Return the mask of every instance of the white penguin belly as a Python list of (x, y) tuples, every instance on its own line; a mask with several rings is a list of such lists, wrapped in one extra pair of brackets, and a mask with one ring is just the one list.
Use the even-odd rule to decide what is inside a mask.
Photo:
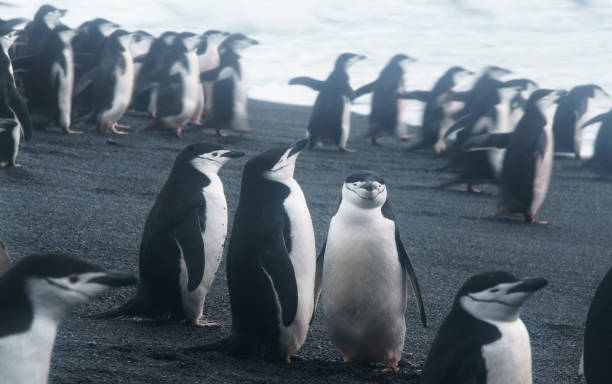
[(314, 308), (314, 283), (316, 267), (316, 250), (314, 232), (311, 218), (303, 192), (295, 180), (291, 179), (286, 185), (290, 188), (290, 193), (283, 203), (290, 223), (291, 247), (290, 257), (294, 270), (298, 291), (298, 305), (295, 319), (289, 327), (285, 327), (279, 317), (280, 339), (281, 351), (287, 356), (299, 349), (304, 343)]
[(234, 113), (232, 117), (231, 126), (234, 129), (248, 129), (247, 101), (247, 92), (245, 79), (243, 73), (241, 77), (234, 73), (233, 74), (232, 78), (234, 82), (234, 88), (233, 109)]
[(554, 148), (554, 144), (552, 134), (552, 129), (550, 125), (552, 120), (549, 119), (544, 131), (546, 135), (546, 145), (544, 153), (541, 158), (536, 159), (535, 166), (535, 172), (533, 188), (533, 198), (528, 213), (534, 215), (536, 214), (543, 202), (546, 196), (550, 182), (553, 164)]
[[(510, 111), (510, 106), (504, 102), (495, 106), (497, 117), (497, 124), (493, 133), (506, 133), (511, 132), (514, 128)], [(493, 148), (488, 150), (488, 159), (496, 180), (500, 180), (501, 178), (503, 167), (503, 161), (505, 156), (506, 150), (505, 148)]]
[(35, 316), (35, 318), (29, 330), (23, 333), (0, 338), (0, 371), (1, 381), (7, 383), (20, 383), (43, 384), (47, 383), (51, 357), (58, 323), (44, 316)]
[(202, 190), (206, 204), (205, 211), (206, 209), (205, 229), (202, 235), (205, 253), (205, 264), (204, 275), (198, 287), (190, 293), (187, 288), (187, 272), (185, 266), (184, 259), (181, 263), (181, 277), (180, 281), (181, 289), (181, 298), (186, 317), (191, 321), (196, 321), (201, 317), (207, 293), (215, 278), (215, 274), (220, 264), (223, 253), (227, 232), (228, 217), (226, 200), (222, 183), (219, 177), (215, 174), (207, 174), (207, 176), (212, 182)]
[(57, 107), (59, 111), (59, 125), (65, 129), (70, 127), (71, 117), (72, 98), (74, 83), (74, 70), (72, 49), (67, 48), (62, 51), (66, 65), (66, 71), (64, 71), (59, 64), (54, 63), (51, 69), (51, 79), (52, 83), (57, 79), (59, 79), (57, 93)]
[(126, 66), (124, 72), (120, 68), (116, 68), (113, 74), (116, 84), (110, 109), (102, 113), (102, 120), (110, 125), (117, 123), (126, 111), (131, 100), (134, 82), (134, 67), (132, 59), (128, 53), (124, 52), (122, 55)]
[(339, 147), (342, 148), (346, 147), (347, 142), (350, 134), (350, 121), (351, 115), (350, 104), (350, 100), (346, 96), (342, 96), (343, 100), (343, 106), (341, 124), (341, 133), (339, 143)]
[(179, 64), (175, 64), (171, 70), (171, 74), (179, 73), (181, 76), (183, 91), (182, 95), (180, 95), (182, 108), (180, 113), (178, 115), (166, 117), (165, 120), (177, 126), (184, 126), (194, 115), (197, 109), (200, 83), (199, 80), (199, 66), (197, 57), (195, 53), (186, 53), (187, 63), (187, 67), (186, 68)]
[(529, 336), (526, 328), (523, 322), (519, 318), (515, 321), (511, 322), (501, 322), (487, 321), (499, 329), (502, 335), (501, 339), (482, 347), (482, 353), (487, 371), (487, 384), (532, 384), (531, 352)]
[[(321, 300), (325, 316), (325, 324), (331, 338), (348, 359), (378, 362), (399, 360), (404, 345), (406, 300), (406, 278), (400, 263), (395, 243), (395, 224), (381, 215), (380, 211), (375, 213), (360, 209), (355, 215), (343, 210), (343, 206), (332, 219), (328, 236), (323, 271), (322, 294)], [(354, 207), (347, 206), (348, 210), (358, 210)]]

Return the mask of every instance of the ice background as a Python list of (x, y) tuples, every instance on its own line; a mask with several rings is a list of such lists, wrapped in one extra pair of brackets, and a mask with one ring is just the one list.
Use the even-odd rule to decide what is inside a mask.
[[(430, 89), (437, 78), (451, 65), (461, 65), (476, 72), (488, 65), (497, 65), (513, 70), (517, 77), (530, 77), (542, 87), (569, 89), (573, 86), (586, 83), (596, 83), (612, 94), (612, 22), (612, 0), (514, 0), (510, 1), (484, 0), (418, 0), (402, 1), (312, 0), (308, 1), (262, 0), (255, 1), (237, 0), (200, 1), (182, 0), (57, 0), (49, 3), (69, 11), (62, 21), (75, 28), (84, 21), (102, 16), (129, 30), (142, 29), (156, 35), (168, 30), (202, 32), (210, 28), (243, 33), (260, 41), (261, 45), (251, 48), (243, 53), (251, 98), (293, 104), (312, 105), (317, 94), (308, 88), (286, 84), (291, 77), (303, 75), (324, 79), (329, 73), (337, 56), (344, 51), (367, 55), (368, 59), (350, 68), (351, 83), (354, 89), (373, 80), (392, 55), (402, 52), (419, 60), (409, 67), (405, 77), (407, 89)], [(29, 0), (9, 0), (0, 2), (0, 18), (31, 17), (44, 2)], [(612, 100), (600, 96), (592, 101), (589, 116), (604, 112), (612, 106)], [(411, 101), (405, 120), (412, 124), (420, 124), (422, 103)], [(583, 155), (589, 157), (597, 124), (585, 131)], [(355, 112), (368, 113), (370, 99), (363, 97), (352, 106)]]

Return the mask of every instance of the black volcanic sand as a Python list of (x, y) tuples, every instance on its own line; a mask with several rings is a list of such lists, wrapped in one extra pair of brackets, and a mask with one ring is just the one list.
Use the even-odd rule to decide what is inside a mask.
[[(446, 161), (427, 152), (407, 153), (405, 144), (385, 138), (383, 148), (373, 147), (363, 138), (368, 123), (364, 116), (353, 116), (353, 135), (348, 144), (359, 152), (347, 155), (334, 150), (305, 151), (299, 158), (295, 175), (308, 200), (319, 249), (339, 199), (343, 180), (350, 172), (366, 168), (383, 174), (398, 218), (401, 234), (421, 283), (430, 328), (421, 327), (414, 300), (411, 295), (406, 320), (408, 327), (403, 357), (398, 373), (380, 373), (367, 366), (327, 362), (341, 356), (327, 336), (319, 310), (304, 346), (297, 354), (292, 365), (237, 359), (218, 353), (185, 353), (184, 348), (216, 341), (228, 335), (231, 325), (229, 300), (223, 263), (205, 304), (205, 318), (221, 323), (221, 328), (199, 328), (178, 324), (162, 325), (144, 322), (88, 319), (86, 315), (108, 309), (129, 299), (132, 289), (111, 292), (72, 312), (59, 328), (50, 374), (52, 383), (143, 383), (166, 382), (195, 383), (268, 383), (354, 382), (415, 383), (430, 345), (461, 284), (474, 273), (503, 269), (522, 277), (545, 277), (551, 284), (526, 302), (522, 317), (532, 337), (534, 383), (576, 383), (586, 311), (596, 287), (612, 263), (612, 184), (583, 170), (575, 159), (556, 159), (551, 189), (538, 217), (551, 222), (548, 226), (527, 225), (513, 218), (493, 219), (496, 208), (496, 187), (485, 187), (482, 195), (466, 194), (463, 187), (443, 191), (434, 187), (454, 176), (437, 171)], [(0, 237), (14, 259), (37, 252), (63, 251), (116, 270), (137, 272), (138, 249), (145, 220), (179, 150), (188, 143), (199, 141), (216, 142), (251, 155), (275, 146), (287, 145), (303, 137), (311, 108), (252, 101), (249, 106), (253, 133), (230, 132), (230, 137), (220, 138), (211, 130), (187, 129), (181, 139), (159, 133), (107, 137), (86, 126), (86, 135), (69, 136), (57, 131), (35, 132), (33, 141), (24, 145), (18, 159), (24, 168), (0, 170)], [(221, 171), (230, 211), (230, 225), (238, 200), (242, 159), (232, 160)], [(129, 115), (121, 121), (140, 129), (149, 122), (143, 116)]]

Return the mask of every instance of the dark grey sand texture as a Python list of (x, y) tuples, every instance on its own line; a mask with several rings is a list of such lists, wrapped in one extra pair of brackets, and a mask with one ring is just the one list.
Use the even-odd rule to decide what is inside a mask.
[[(437, 171), (446, 161), (427, 152), (407, 153), (404, 144), (383, 138), (384, 148), (373, 147), (363, 138), (367, 128), (367, 118), (353, 115), (353, 131), (348, 145), (359, 152), (345, 155), (334, 149), (302, 152), (294, 175), (302, 186), (311, 212), (319, 249), (323, 243), (330, 220), (337, 207), (344, 178), (354, 170), (369, 169), (384, 175), (401, 229), (401, 234), (420, 281), (430, 328), (422, 329), (413, 297), (409, 298), (406, 320), (408, 325), (404, 354), (398, 373), (377, 373), (371, 367), (327, 362), (341, 357), (328, 338), (322, 322), (323, 313), (317, 313), (305, 344), (290, 365), (274, 364), (255, 359), (239, 360), (216, 352), (193, 354), (183, 352), (182, 348), (214, 342), (230, 334), (230, 308), (223, 262), (205, 304), (205, 319), (221, 323), (221, 328), (199, 328), (176, 324), (160, 325), (144, 322), (88, 319), (84, 316), (111, 308), (131, 298), (133, 290), (114, 291), (73, 312), (60, 326), (53, 355), (50, 383), (307, 383), (324, 382), (347, 383), (414, 383), (436, 332), (462, 283), (474, 273), (502, 269), (521, 277), (545, 277), (551, 284), (527, 301), (522, 316), (532, 338), (534, 383), (580, 383), (577, 374), (586, 312), (597, 285), (612, 263), (612, 184), (583, 170), (575, 159), (556, 159), (550, 191), (537, 218), (551, 221), (549, 226), (527, 225), (515, 218), (492, 219), (496, 206), (496, 187), (485, 187), (482, 196), (464, 193), (464, 189), (438, 190), (436, 186), (454, 175)], [(213, 130), (187, 129), (182, 139), (157, 133), (106, 137), (88, 126), (83, 136), (68, 136), (58, 131), (34, 132), (33, 141), (24, 145), (18, 159), (24, 168), (0, 170), (0, 236), (13, 260), (35, 252), (62, 251), (102, 265), (109, 269), (137, 272), (139, 243), (145, 219), (179, 151), (190, 142), (206, 141), (253, 154), (272, 147), (286, 145), (304, 137), (311, 108), (250, 101), (251, 133), (229, 132), (227, 139), (216, 136)], [(224, 184), (232, 223), (238, 200), (241, 170), (246, 157), (229, 162), (219, 173)], [(140, 129), (148, 124), (148, 119), (128, 114), (121, 122)]]

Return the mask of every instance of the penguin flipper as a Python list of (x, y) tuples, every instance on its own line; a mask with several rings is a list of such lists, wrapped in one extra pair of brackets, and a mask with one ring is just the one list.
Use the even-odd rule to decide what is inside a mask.
[(400, 93), (398, 96), (399, 99), (409, 99), (418, 100), (424, 102), (430, 101), (429, 100), (431, 93), (430, 91), (415, 90), (417, 91), (406, 92)]
[(316, 91), (320, 91), (322, 88), (325, 82), (311, 78), (312, 77), (300, 76), (302, 77), (297, 77), (290, 79), (289, 84), (290, 85), (302, 85), (310, 88)]
[(93, 83), (97, 73), (97, 67), (94, 67), (94, 68), (84, 73), (79, 79), (79, 80), (75, 86), (73, 92), (73, 98), (81, 93)]
[(512, 132), (508, 133), (484, 134), (476, 135), (471, 137), (466, 140), (462, 147), (462, 150), (467, 151), (471, 151), (495, 148), (507, 148), (509, 144), (513, 134)]
[(187, 285), (190, 292), (194, 291), (199, 285), (203, 278), (205, 265), (205, 252), (202, 234), (204, 231), (204, 224), (201, 222), (199, 209), (193, 209), (189, 214), (174, 230), (174, 237), (177, 244), (179, 246), (181, 255), (185, 262), (187, 270), (188, 283)]
[(316, 261), (315, 283), (314, 292), (314, 299), (313, 312), (311, 317), (310, 324), (312, 324), (316, 310), (321, 291), (322, 280), (323, 268), (324, 257), (326, 249), (326, 245), (327, 239), (326, 239)]
[(535, 82), (529, 79), (523, 78), (521, 79), (514, 79), (504, 82), (503, 85), (504, 88), (509, 88), (511, 87), (518, 88), (522, 90), (526, 90), (530, 87), (528, 86), (531, 85), (537, 88), (539, 86)]
[(611, 117), (612, 117), (612, 111), (608, 111), (610, 112), (603, 113), (592, 118), (583, 124), (580, 129), (583, 129), (588, 126), (599, 122), (602, 122)]
[(279, 232), (275, 238), (270, 240), (267, 244), (276, 244), (276, 246), (266, 249), (260, 254), (259, 263), (269, 281), (270, 280), (271, 286), (280, 307), (283, 323), (287, 327), (293, 323), (297, 312), (298, 300), (298, 291), (295, 273), (286, 245), (283, 234)]
[(377, 82), (378, 81), (374, 81), (359, 88), (354, 92), (354, 97), (355, 99), (363, 95), (370, 93), (372, 93)]

